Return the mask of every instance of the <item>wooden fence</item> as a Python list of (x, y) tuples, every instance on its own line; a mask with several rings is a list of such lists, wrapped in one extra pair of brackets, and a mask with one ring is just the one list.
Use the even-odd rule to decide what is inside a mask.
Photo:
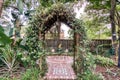
[(64, 50), (67, 49), (72, 50), (73, 48), (73, 40), (59, 39), (61, 40), (53, 39), (47, 39), (46, 42), (46, 47), (47, 49), (51, 49), (52, 48), (56, 50), (56, 49), (61, 48)]
[[(73, 51), (73, 42), (74, 44), (73, 40), (63, 39), (58, 40), (54, 39), (47, 39), (45, 40), (46, 42), (46, 49), (55, 49), (55, 50), (61, 47), (63, 50), (67, 49)], [(107, 44), (108, 45), (104, 47), (111, 48), (111, 39), (93, 39), (90, 44), (90, 46), (91, 46), (95, 48), (99, 45), (103, 45)]]
[(111, 47), (111, 43), (112, 43), (111, 39), (92, 39), (93, 46), (96, 47), (99, 45), (104, 45), (104, 47), (106, 47), (110, 48)]

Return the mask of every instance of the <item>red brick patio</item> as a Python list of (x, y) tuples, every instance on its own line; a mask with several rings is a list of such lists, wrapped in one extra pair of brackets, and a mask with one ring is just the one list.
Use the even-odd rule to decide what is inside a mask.
[(75, 74), (72, 67), (73, 61), (73, 57), (67, 56), (48, 56), (46, 59), (48, 68), (48, 72), (46, 74), (45, 78), (48, 80), (75, 80), (76, 79), (76, 75)]

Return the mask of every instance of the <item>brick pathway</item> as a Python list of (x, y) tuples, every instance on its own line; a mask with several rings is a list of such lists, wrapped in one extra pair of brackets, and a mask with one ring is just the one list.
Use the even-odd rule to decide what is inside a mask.
[(45, 78), (48, 80), (72, 80), (76, 79), (76, 76), (72, 68), (73, 61), (73, 57), (67, 56), (48, 56), (46, 59), (48, 67), (48, 72), (46, 74)]

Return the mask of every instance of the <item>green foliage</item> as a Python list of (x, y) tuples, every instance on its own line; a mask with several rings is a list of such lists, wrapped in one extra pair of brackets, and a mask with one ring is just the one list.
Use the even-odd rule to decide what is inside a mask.
[[(79, 63), (76, 65), (78, 66), (77, 69), (78, 73), (77, 71), (78, 80), (103, 80), (103, 76), (98, 74), (95, 74), (94, 71), (95, 67), (96, 69), (95, 59), (93, 55), (88, 51), (87, 53), (86, 50), (82, 48), (80, 48), (80, 52), (81, 50), (83, 54), (84, 51), (84, 58), (80, 58), (82, 59), (79, 61), (83, 61), (82, 62), (78, 62), (78, 60), (75, 62)], [(79, 58), (81, 57), (81, 53), (78, 55), (76, 55), (80, 57)], [(85, 53), (86, 51), (86, 55)], [(82, 69), (82, 73), (81, 71)]]
[(47, 65), (46, 60), (46, 54), (44, 53), (39, 53), (40, 58), (38, 59), (39, 61), (38, 66), (39, 64), (40, 72), (40, 77), (44, 77), (46, 72), (47, 72), (47, 68), (48, 69), (46, 65)]
[(21, 14), (22, 14), (23, 10), (23, 1), (22, 0), (18, 0), (17, 2), (17, 6)]
[(49, 7), (54, 3), (53, 0), (40, 0), (41, 5), (45, 7)]
[(98, 45), (95, 50), (97, 52), (94, 52), (98, 55), (104, 56), (105, 57), (109, 57), (113, 55), (114, 55), (115, 49), (112, 47), (111, 46), (113, 45), (109, 44), (100, 44), (102, 45)]
[(82, 44), (82, 40), (86, 38), (85, 27), (84, 29), (83, 21), (75, 18), (75, 13), (74, 15), (73, 10), (67, 7), (63, 4), (59, 3), (59, 4), (52, 5), (52, 6), (48, 8), (43, 8), (40, 12), (40, 10), (37, 11), (33, 18), (30, 22), (30, 24), (29, 28), (28, 28), (26, 33), (27, 35), (26, 45), (28, 48), (28, 50), (30, 57), (31, 60), (35, 60), (38, 58), (36, 57), (38, 52), (43, 52), (44, 49), (43, 48), (44, 41), (41, 40), (43, 40), (43, 36), (46, 31), (50, 29), (53, 24), (58, 20), (65, 23), (73, 29), (75, 29), (75, 32), (79, 33), (81, 38), (80, 39), (80, 40)]
[[(103, 9), (108, 9), (108, 11), (111, 7), (111, 2), (110, 4), (111, 0), (89, 0), (90, 4), (91, 3), (89, 7), (89, 8), (98, 10)], [(116, 0), (116, 5), (119, 5), (119, 2)]]
[(11, 43), (11, 39), (7, 36), (5, 35), (4, 30), (1, 25), (0, 27), (0, 46), (5, 46), (3, 45), (10, 44)]
[(0, 80), (39, 80), (40, 79), (39, 76), (39, 69), (38, 69), (34, 67), (34, 68), (27, 69), (25, 73), (22, 73), (21, 77), (19, 78), (21, 79), (12, 78), (8, 78), (10, 77), (6, 78), (8, 77), (0, 77)]
[(93, 73), (91, 73), (87, 74), (89, 73), (85, 74), (86, 75), (82, 76), (82, 80), (103, 80), (105, 78), (101, 75)]
[(32, 69), (27, 69), (25, 73), (23, 73), (21, 80), (39, 80), (39, 70), (36, 68), (30, 68)]
[[(83, 61), (80, 66), (82, 67), (80, 68), (84, 71), (83, 72), (78, 74), (79, 78), (82, 78), (87, 75), (93, 73), (91, 71), (94, 65), (94, 59), (93, 59), (91, 54), (89, 54), (83, 57), (85, 58), (81, 61)], [(79, 64), (80, 64), (80, 63), (79, 62)], [(79, 71), (79, 70), (78, 69), (78, 71)]]
[(40, 0), (40, 4), (44, 7), (48, 7), (52, 6), (52, 5), (60, 2), (61, 3), (74, 2), (79, 0)]
[(110, 9), (111, 4), (110, 6), (110, 0), (90, 0), (88, 1), (92, 3), (90, 7), (93, 7), (91, 8), (99, 10), (102, 9)]
[(108, 67), (111, 66), (115, 66), (116, 64), (112, 59), (105, 57), (103, 57), (99, 55), (98, 54), (95, 58), (95, 63), (99, 65)]
[[(2, 26), (0, 26), (0, 48), (4, 48), (4, 46), (10, 44), (11, 43), (11, 39), (4, 33), (4, 28), (3, 30)], [(1, 59), (0, 60), (0, 65), (3, 65), (3, 63)], [(1, 53), (2, 51), (0, 49), (0, 58), (2, 54)]]
[[(28, 46), (28, 50), (29, 54), (31, 60), (35, 60), (35, 56), (36, 57), (38, 53), (43, 52), (44, 49), (42, 47), (44, 43), (45, 42), (41, 40), (43, 40), (43, 36), (42, 36), (46, 30), (49, 30), (54, 23), (58, 20), (65, 23), (74, 30), (73, 33), (78, 33), (80, 36), (80, 43), (78, 44), (84, 45), (82, 46), (83, 48), (85, 43), (86, 43), (87, 36), (86, 35), (86, 31), (82, 20), (76, 19), (72, 9), (67, 7), (63, 4), (55, 4), (48, 8), (43, 8), (42, 10), (38, 10), (33, 18), (30, 23), (30, 25), (27, 31), (27, 36), (26, 45)], [(83, 58), (84, 53), (83, 51), (83, 54), (81, 54), (82, 52), (80, 54), (76, 55), (77, 59), (76, 58), (76, 63), (78, 70), (77, 70), (80, 75), (82, 72), (81, 70), (84, 66), (92, 65), (88, 63), (85, 65), (83, 62), (83, 65), (80, 64), (82, 60), (84, 62), (84, 56)], [(41, 71), (40, 75), (43, 76), (46, 70), (45, 64), (46, 65), (45, 61), (44, 54), (39, 56), (41, 57), (39, 58), (41, 63), (39, 64), (40, 70)], [(86, 69), (85, 67), (84, 71)]]
[[(9, 7), (7, 6), (11, 4), (11, 1), (9, 0), (4, 0), (4, 7)], [(15, 0), (11, 0), (14, 1), (15, 3)]]
[(30, 61), (30, 56), (26, 55), (28, 54), (23, 52), (22, 54), (22, 52), (18, 52), (17, 55), (17, 60), (20, 64), (21, 65), (25, 67), (29, 67)]
[(95, 61), (96, 57), (95, 59), (94, 55), (92, 55), (89, 51), (89, 46), (88, 48), (89, 42), (87, 39), (88, 38), (84, 39), (81, 43), (83, 43), (81, 47), (79, 47), (79, 51), (76, 56), (76, 65), (77, 67), (76, 68), (78, 80), (103, 80), (103, 76), (98, 74), (94, 73), (94, 71), (96, 67)]
[(0, 48), (2, 52), (0, 58), (6, 65), (8, 69), (8, 71), (11, 75), (12, 72), (16, 67), (18, 63), (16, 61), (17, 56), (16, 55), (15, 51), (12, 49), (10, 45), (6, 45), (4, 48)]
[(83, 20), (78, 19), (74, 19), (73, 24), (72, 22), (72, 26), (75, 26), (75, 33), (76, 31), (79, 35), (80, 33), (80, 41), (83, 41), (83, 43), (85, 39), (86, 41), (87, 37), (85, 25), (83, 21)]
[(7, 78), (3, 77), (1, 78), (0, 76), (0, 80), (19, 80), (15, 78), (14, 78), (10, 79), (12, 78)]
[(117, 5), (116, 8), (119, 12), (120, 10), (120, 5)]
[[(88, 15), (87, 15), (81, 18), (85, 19), (84, 20), (84, 21), (86, 28), (87, 35), (89, 39), (105, 39), (111, 37), (111, 32), (110, 34), (111, 30), (107, 27), (106, 26), (107, 23), (108, 25), (109, 19), (108, 20), (109, 16), (100, 16), (104, 13), (99, 13), (99, 11), (97, 12), (98, 11), (94, 12), (94, 11), (90, 13), (88, 11)], [(97, 14), (98, 13), (100, 14)]]
[[(41, 44), (42, 42), (39, 41), (37, 39), (36, 42), (29, 43), (28, 41), (27, 44), (29, 44), (29, 46), (28, 46), (29, 48), (28, 48), (28, 51), (29, 52), (28, 55), (30, 58), (31, 61), (33, 62), (36, 61), (39, 58), (39, 54), (38, 54), (39, 52), (44, 52), (44, 51), (42, 51), (43, 49), (41, 48), (42, 44)], [(32, 41), (32, 40), (29, 40)], [(29, 38), (30, 39), (30, 38)], [(37, 41), (38, 41), (38, 42)], [(31, 47), (30, 47), (31, 46)], [(32, 60), (33, 60), (33, 61)]]
[(87, 33), (91, 35), (88, 36), (91, 38), (109, 38), (111, 35), (111, 29), (106, 26), (106, 24), (110, 24), (110, 16), (105, 14), (110, 14), (111, 4), (111, 0), (89, 0), (90, 4), (87, 6), (86, 11), (90, 17), (88, 18), (91, 18), (86, 21), (91, 23), (88, 23), (88, 28), (90, 25), (90, 27), (87, 32)]

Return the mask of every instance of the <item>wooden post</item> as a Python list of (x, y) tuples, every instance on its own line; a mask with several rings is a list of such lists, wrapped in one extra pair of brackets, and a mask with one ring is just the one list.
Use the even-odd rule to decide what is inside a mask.
[(58, 33), (58, 39), (60, 39), (61, 29), (60, 30), (61, 24), (62, 23), (58, 22), (58, 27), (57, 25)]
[(3, 0), (0, 0), (0, 15), (1, 17), (2, 10)]
[(74, 70), (76, 66), (75, 67), (76, 56), (79, 50), (78, 51), (79, 47), (79, 41), (80, 37), (78, 33), (76, 31), (74, 34)]
[(119, 40), (118, 38), (119, 42), (118, 53), (118, 66), (120, 69), (120, 29), (119, 27), (118, 34)]
[(119, 41), (118, 52), (117, 50), (118, 54), (118, 66), (120, 69), (120, 16), (118, 12), (116, 10), (118, 24), (118, 43)]
[(115, 51), (114, 53), (115, 55), (117, 50), (116, 49), (116, 42), (117, 38), (116, 35), (116, 31), (115, 18), (115, 14), (116, 4), (116, 0), (110, 0), (111, 4), (110, 15), (111, 26), (112, 36), (112, 46)]
[(75, 71), (75, 61), (76, 49), (76, 36), (75, 38), (76, 33), (74, 33), (74, 41), (73, 39), (74, 43), (74, 46), (73, 44), (74, 50), (74, 56), (73, 54), (74, 58), (73, 56), (74, 65), (73, 66)]
[(60, 33), (61, 29), (60, 31), (61, 24), (62, 23), (58, 20), (56, 24), (57, 29), (58, 33), (57, 38), (57, 48), (60, 44)]
[(45, 31), (43, 34), (43, 48), (45, 51)]

